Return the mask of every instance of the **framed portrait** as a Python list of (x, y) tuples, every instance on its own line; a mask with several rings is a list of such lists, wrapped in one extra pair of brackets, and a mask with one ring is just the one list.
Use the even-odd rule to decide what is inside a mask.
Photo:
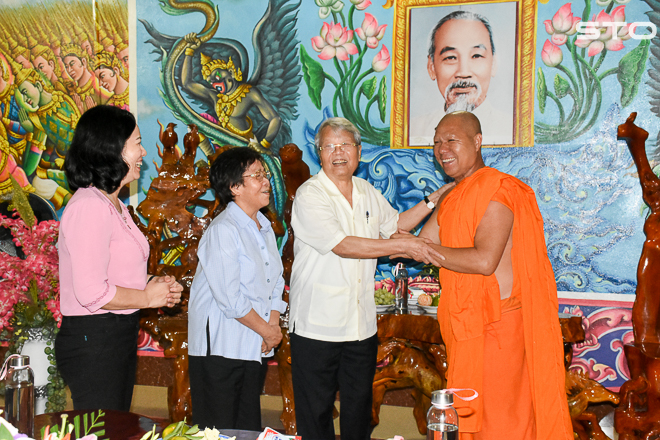
[(532, 0), (473, 1), (469, 0), (397, 0), (395, 8), (391, 124), (391, 148), (432, 148), (436, 125), (446, 113), (460, 110), (473, 112), (481, 121), (484, 147), (533, 146), (534, 75), (536, 2)]

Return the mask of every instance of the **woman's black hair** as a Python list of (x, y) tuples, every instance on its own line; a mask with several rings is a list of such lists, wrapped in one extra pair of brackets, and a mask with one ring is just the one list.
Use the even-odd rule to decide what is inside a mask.
[(214, 191), (217, 199), (225, 206), (234, 199), (231, 188), (237, 185), (242, 185), (244, 181), (243, 175), (252, 164), (257, 161), (262, 161), (261, 155), (256, 151), (248, 147), (236, 147), (228, 150), (222, 153), (216, 158), (211, 167), (209, 176), (211, 187)]
[(65, 158), (64, 168), (69, 185), (72, 190), (93, 186), (108, 193), (114, 193), (119, 187), (122, 180), (128, 173), (129, 167), (124, 160), (122, 154), (126, 142), (132, 134), (137, 126), (135, 118), (130, 112), (114, 106), (98, 105), (86, 111), (79, 119), (73, 139)]

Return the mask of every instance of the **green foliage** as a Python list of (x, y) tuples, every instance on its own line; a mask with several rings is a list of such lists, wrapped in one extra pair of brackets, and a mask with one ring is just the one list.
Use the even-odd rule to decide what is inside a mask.
[(324, 87), (325, 81), (324, 72), (321, 64), (309, 56), (302, 44), (300, 47), (300, 56), (304, 81), (307, 85), (310, 99), (317, 109), (321, 109), (321, 93)]
[(542, 68), (538, 68), (537, 83), (536, 85), (537, 89), (537, 97), (538, 101), (539, 109), (542, 114), (544, 113), (546, 104), (547, 96), (547, 88)]
[(646, 61), (648, 57), (649, 47), (650, 43), (649, 40), (642, 40), (638, 46), (627, 54), (620, 60), (617, 74), (617, 78), (622, 87), (621, 98), (621, 102), (623, 109), (631, 103), (638, 92), (639, 84), (646, 65)]
[(385, 122), (387, 103), (387, 87), (385, 77), (382, 77), (380, 83), (378, 93), (378, 105), (381, 122)]
[(554, 87), (555, 93), (558, 99), (561, 99), (569, 94), (571, 90), (570, 85), (567, 80), (562, 77), (561, 75), (557, 74), (554, 79)]
[(377, 85), (377, 81), (376, 77), (371, 77), (370, 79), (365, 81), (361, 86), (360, 90), (363, 95), (368, 99), (371, 99), (374, 95), (376, 91)]

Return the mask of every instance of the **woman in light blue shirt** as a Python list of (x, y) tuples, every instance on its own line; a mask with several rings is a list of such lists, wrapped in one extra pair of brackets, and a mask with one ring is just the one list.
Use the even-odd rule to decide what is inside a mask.
[(264, 169), (260, 154), (250, 148), (233, 148), (219, 155), (211, 166), (210, 182), (220, 203), (227, 207), (211, 223), (199, 243), (198, 252), (199, 262), (191, 289), (189, 305), (189, 368), (193, 422), (202, 428), (261, 430), (260, 394), (263, 383), (261, 358), (270, 356), (282, 337), (279, 321), (280, 313), (285, 312), (287, 304), (282, 300), (284, 281), (282, 277), (283, 268), (271, 224), (259, 210), (269, 204), (271, 190), (268, 172)]

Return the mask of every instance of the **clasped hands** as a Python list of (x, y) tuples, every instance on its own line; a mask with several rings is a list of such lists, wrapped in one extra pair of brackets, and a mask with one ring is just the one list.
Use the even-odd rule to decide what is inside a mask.
[(439, 252), (430, 246), (433, 242), (426, 238), (418, 237), (406, 231), (399, 229), (397, 233), (393, 234), (390, 239), (401, 241), (401, 249), (398, 253), (390, 255), (390, 259), (401, 258), (407, 258), (422, 262), (426, 264), (432, 264), (438, 267), (442, 267), (445, 257)]
[(169, 276), (159, 276), (153, 278), (148, 284), (146, 290), (152, 301), (152, 307), (173, 307), (181, 302), (181, 295), (184, 288), (176, 281), (175, 277)]
[(279, 324), (279, 316), (272, 315), (268, 323), (268, 331), (266, 334), (262, 335), (263, 339), (261, 349), (264, 354), (268, 353), (274, 348), (278, 346), (282, 339), (282, 333), (281, 328)]

